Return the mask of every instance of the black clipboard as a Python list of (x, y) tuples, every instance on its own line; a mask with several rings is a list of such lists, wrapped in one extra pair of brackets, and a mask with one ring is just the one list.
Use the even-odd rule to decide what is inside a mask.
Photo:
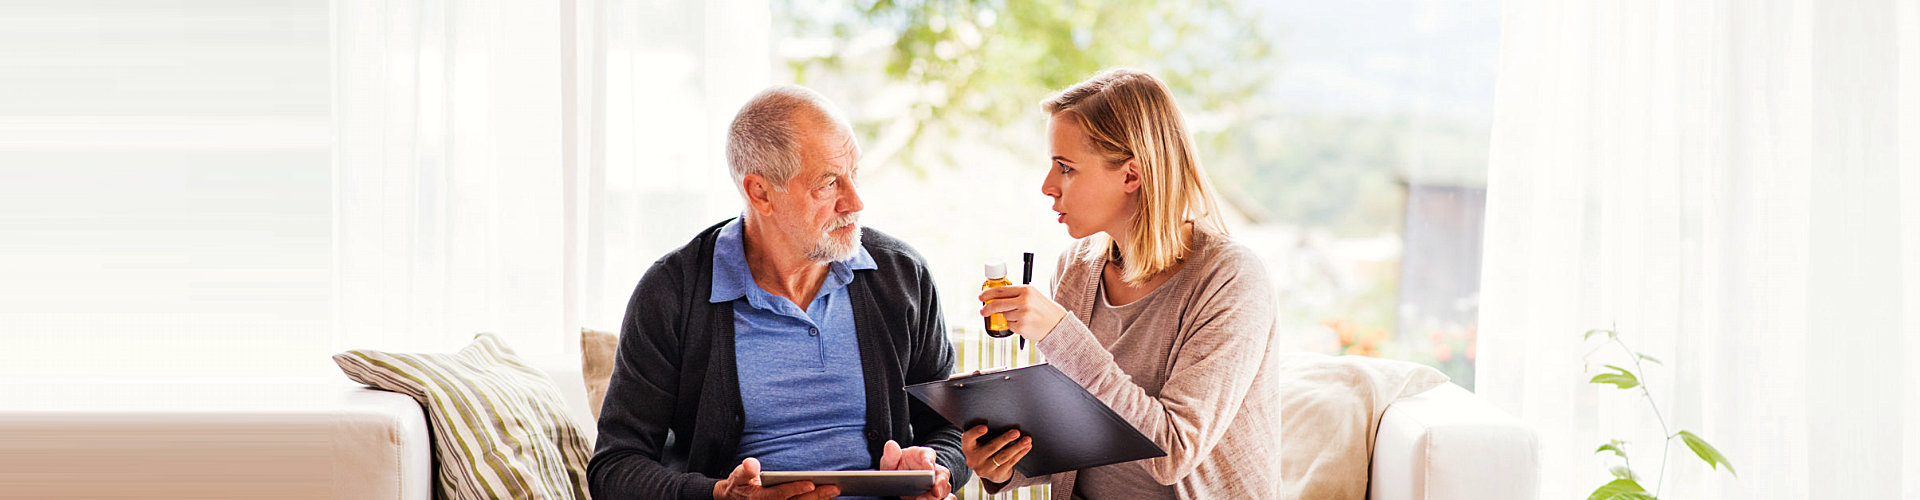
[(1118, 463), (1167, 456), (1165, 452), (1109, 407), (1050, 364), (1038, 364), (1021, 368), (978, 374), (907, 386), (905, 390), (962, 430), (984, 424), (989, 428), (988, 439), (1014, 427), (1034, 440), (1034, 448), (1013, 468), (1029, 478)]

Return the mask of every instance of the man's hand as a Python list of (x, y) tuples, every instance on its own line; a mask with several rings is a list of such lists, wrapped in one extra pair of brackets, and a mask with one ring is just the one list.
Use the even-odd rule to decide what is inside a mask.
[(832, 485), (816, 488), (811, 481), (798, 481), (782, 484), (772, 487), (763, 487), (760, 476), (761, 469), (758, 460), (754, 458), (748, 458), (735, 468), (727, 479), (715, 484), (714, 496), (715, 500), (826, 500), (839, 495), (839, 487)]
[(929, 447), (913, 447), (902, 449), (897, 442), (890, 440), (884, 446), (880, 464), (880, 470), (931, 470), (935, 472), (933, 489), (911, 500), (936, 500), (951, 499), (950, 470), (937, 463), (937, 453)]

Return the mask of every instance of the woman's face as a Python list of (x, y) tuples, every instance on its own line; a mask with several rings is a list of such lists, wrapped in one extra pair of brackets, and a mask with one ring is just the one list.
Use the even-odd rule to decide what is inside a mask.
[(1130, 160), (1115, 166), (1103, 158), (1076, 119), (1064, 112), (1054, 114), (1049, 121), (1051, 157), (1048, 172), (1042, 186), (1042, 193), (1054, 199), (1052, 207), (1073, 238), (1084, 238), (1098, 232), (1107, 232), (1110, 237), (1120, 238), (1126, 236), (1115, 232), (1125, 230), (1136, 209), (1133, 197), (1139, 186), (1139, 176), (1134, 162)]

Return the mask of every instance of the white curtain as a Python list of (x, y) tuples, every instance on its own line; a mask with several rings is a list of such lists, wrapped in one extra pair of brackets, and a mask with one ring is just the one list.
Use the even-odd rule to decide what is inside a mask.
[(565, 0), (560, 2), (435, 0), (348, 0), (336, 2), (335, 332), (338, 347), (447, 351), (481, 330), (499, 333), (522, 354), (548, 367), (578, 363), (578, 328), (617, 329), (634, 284), (652, 261), (712, 222), (738, 211), (722, 154), (724, 126), (740, 102), (766, 84), (770, 69), (767, 7), (753, 2), (656, 2), (637, 0)]
[(1690, 430), (1721, 449), (1740, 475), (1709, 469), (1678, 443), (1666, 456), (1664, 496), (1671, 498), (1920, 498), (1920, 5), (1906, 0), (1812, 1), (1699, 0), (1681, 2), (1511, 1), (1505, 5), (1487, 205), (1478, 391), (1539, 429), (1543, 437), (1543, 498), (1578, 498), (1611, 479), (1596, 448), (1610, 439), (1628, 440), (1634, 468), (1650, 491), (1660, 476), (1661, 426), (1638, 394), (1585, 383), (1604, 365), (1629, 361), (1581, 333), (1594, 328), (1614, 328), (1637, 350), (1665, 362), (1642, 374), (1671, 431)]
[(741, 205), (728, 173), (724, 153), (726, 127), (741, 104), (771, 82), (771, 13), (766, 3), (747, 0), (692, 2), (637, 0), (578, 0), (579, 138), (574, 144), (582, 166), (573, 200), (580, 214), (578, 299), (572, 306), (580, 326), (611, 331), (619, 329), (628, 300), (641, 275), (658, 257), (690, 240), (702, 228), (739, 213)]
[[(182, 0), (165, 2), (0, 2), (0, 387), (0, 395), (87, 380), (109, 384), (150, 383), (159, 378), (235, 379), (230, 374), (327, 367), (331, 313), (329, 15), (326, 1), (236, 2), (213, 0)], [(0, 397), (0, 408), (20, 399)]]
[(557, 3), (435, 0), (405, 1), (348, 0), (335, 3), (335, 328), (338, 347), (448, 351), (479, 330), (499, 332), (521, 353), (555, 362), (564, 346), (564, 272), (567, 261), (565, 179), (569, 166), (562, 161), (561, 12)]

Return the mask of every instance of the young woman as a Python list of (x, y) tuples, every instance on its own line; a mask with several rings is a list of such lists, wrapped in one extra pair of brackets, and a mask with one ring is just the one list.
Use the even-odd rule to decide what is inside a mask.
[(1055, 499), (1266, 498), (1279, 495), (1279, 422), (1268, 363), (1276, 320), (1275, 291), (1255, 254), (1227, 238), (1213, 194), (1181, 116), (1165, 85), (1148, 73), (1110, 69), (1041, 102), (1049, 117), (1051, 157), (1042, 190), (1077, 243), (1062, 255), (1052, 293), (1028, 286), (997, 287), (981, 293), (982, 315), (1004, 314), (1013, 331), (1034, 343), (1053, 365), (1089, 390), (1165, 450), (1169, 456), (1039, 477), (1023, 477), (1011, 469), (1031, 449), (1047, 445), (1014, 431), (987, 437), (985, 425), (968, 429), (961, 440), (968, 465), (984, 479), (988, 491), (1051, 482)]

